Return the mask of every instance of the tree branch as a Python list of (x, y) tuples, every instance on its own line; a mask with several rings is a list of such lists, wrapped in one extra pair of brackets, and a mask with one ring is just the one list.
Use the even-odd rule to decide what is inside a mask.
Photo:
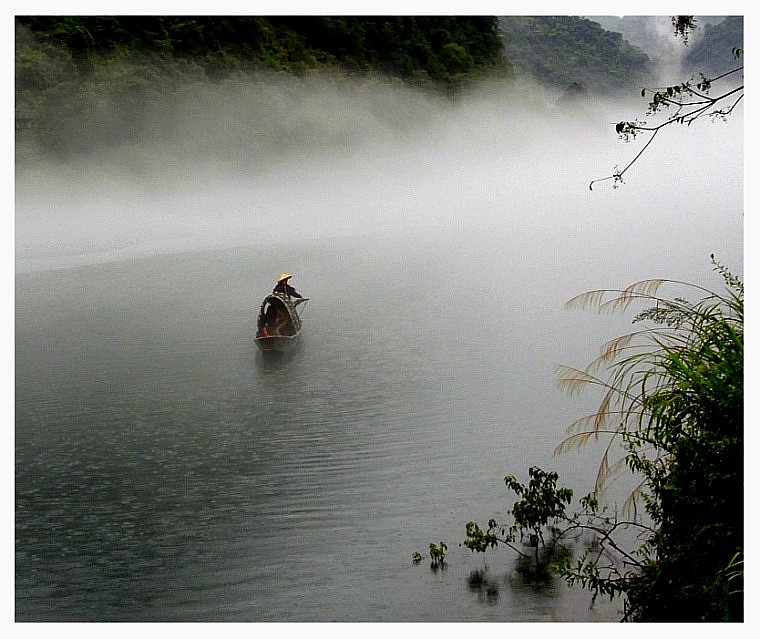
[[(616, 124), (616, 132), (627, 142), (641, 132), (650, 132), (651, 136), (644, 146), (621, 171), (616, 167), (611, 175), (593, 180), (589, 184), (589, 190), (593, 190), (594, 184), (609, 180), (614, 180), (613, 189), (623, 182), (623, 176), (641, 157), (650, 146), (659, 132), (664, 128), (676, 123), (690, 125), (702, 117), (731, 115), (744, 96), (744, 84), (738, 86), (715, 97), (709, 97), (708, 92), (712, 83), (744, 70), (742, 66), (710, 79), (705, 78), (693, 88), (690, 82), (656, 91), (652, 91), (653, 98), (649, 106), (649, 115), (657, 113), (660, 109), (674, 107), (677, 112), (658, 125), (648, 126), (644, 123), (625, 121)], [(720, 104), (725, 102), (738, 93), (742, 94), (729, 107), (719, 108)], [(686, 109), (692, 109), (685, 113), (681, 112)], [(688, 95), (696, 99), (688, 100)], [(642, 96), (648, 91), (643, 89)]]

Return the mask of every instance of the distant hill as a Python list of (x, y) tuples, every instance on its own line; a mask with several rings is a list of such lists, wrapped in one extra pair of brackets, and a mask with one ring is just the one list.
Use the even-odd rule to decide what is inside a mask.
[(578, 16), (502, 16), (499, 20), (501, 31), (505, 41), (505, 51), (517, 75), (526, 75), (544, 84), (563, 91), (570, 86), (585, 88), (590, 94), (616, 93), (639, 87), (652, 71), (652, 62), (645, 52), (631, 44), (619, 33), (607, 31), (598, 23)]
[(740, 65), (741, 61), (737, 62), (732, 52), (734, 48), (744, 49), (743, 26), (743, 16), (731, 16), (717, 23), (705, 25), (700, 37), (694, 39), (684, 59), (684, 70), (691, 72), (700, 72), (710, 77), (716, 76)]
[(601, 25), (605, 30), (621, 34), (623, 38), (644, 52), (653, 60), (657, 60), (663, 53), (663, 44), (667, 45), (666, 50), (672, 44), (675, 38), (670, 16), (584, 16)]
[(708, 75), (717, 75), (736, 65), (731, 52), (733, 48), (743, 48), (743, 18), (739, 16), (696, 16), (697, 27), (689, 36), (687, 45), (674, 35), (670, 16), (586, 16), (591, 20), (597, 22), (606, 30), (619, 33), (633, 45), (645, 52), (660, 68), (669, 62), (675, 63), (672, 68), (672, 81), (676, 81), (676, 75), (695, 73), (701, 71)]

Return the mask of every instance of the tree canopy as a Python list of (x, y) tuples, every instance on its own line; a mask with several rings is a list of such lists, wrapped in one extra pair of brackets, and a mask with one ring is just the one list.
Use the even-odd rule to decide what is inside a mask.
[(618, 33), (606, 31), (597, 23), (587, 19), (571, 16), (510, 16), (499, 19), (504, 38), (506, 51), (517, 72), (527, 74), (539, 81), (562, 90), (574, 83), (579, 83), (593, 93), (599, 94), (613, 90), (623, 90), (640, 84), (652, 71), (651, 61), (647, 55), (631, 45)]
[(261, 16), (18, 16), (17, 23), (26, 26), (40, 43), (62, 48), (83, 68), (96, 56), (130, 53), (150, 56), (155, 60), (179, 59), (199, 64), (210, 78), (222, 78), (241, 69), (266, 69), (298, 73), (328, 64), (347, 70), (384, 72), (406, 79), (422, 77), (436, 84), (447, 86), (466, 76), (496, 69), (508, 70), (495, 18), (474, 16), (458, 17), (434, 16), (429, 17)]
[(254, 84), (273, 75), (297, 79), (307, 76), (375, 78), (409, 84), (419, 89), (448, 96), (458, 96), (469, 83), (485, 76), (504, 78), (511, 74), (495, 18), (472, 16), (459, 17), (243, 16), (17, 16), (15, 68), (16, 127), (26, 130), (16, 153), (44, 153), (64, 157), (104, 146), (139, 141), (139, 124), (158, 111), (164, 111), (194, 87), (250, 79)]

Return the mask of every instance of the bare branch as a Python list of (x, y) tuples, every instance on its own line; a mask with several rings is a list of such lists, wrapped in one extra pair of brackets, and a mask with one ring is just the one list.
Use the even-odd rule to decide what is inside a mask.
[[(651, 133), (649, 139), (628, 164), (621, 170), (616, 167), (611, 175), (593, 180), (589, 184), (590, 191), (597, 182), (612, 180), (614, 189), (624, 182), (623, 176), (641, 157), (650, 146), (659, 132), (663, 129), (674, 124), (685, 124), (689, 126), (697, 120), (706, 117), (728, 117), (744, 97), (744, 83), (713, 97), (708, 94), (713, 83), (743, 71), (742, 66), (710, 79), (703, 77), (702, 81), (693, 86), (691, 81), (658, 90), (642, 89), (642, 98), (649, 90), (652, 94), (648, 114), (653, 115), (662, 109), (675, 108), (675, 113), (664, 121), (655, 125), (648, 125), (643, 122), (625, 121), (615, 124), (616, 132), (624, 141), (630, 141), (640, 133)], [(730, 106), (724, 106), (730, 99), (739, 94)]]

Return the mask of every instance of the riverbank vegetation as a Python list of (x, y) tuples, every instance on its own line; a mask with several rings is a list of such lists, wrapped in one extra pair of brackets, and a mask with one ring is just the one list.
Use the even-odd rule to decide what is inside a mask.
[[(743, 621), (743, 286), (742, 280), (714, 260), (714, 265), (726, 288), (718, 294), (696, 286), (659, 279), (635, 283), (623, 290), (594, 290), (569, 301), (568, 308), (593, 308), (600, 312), (623, 311), (640, 302), (646, 306), (632, 320), (644, 327), (606, 343), (599, 357), (584, 369), (561, 367), (559, 384), (571, 394), (594, 387), (602, 391), (598, 410), (575, 421), (568, 429), (569, 435), (556, 449), (559, 454), (601, 441), (603, 450), (594, 490), (580, 501), (577, 512), (568, 512), (572, 490), (557, 487), (558, 474), (531, 467), (527, 487), (512, 476), (505, 477), (507, 487), (521, 498), (512, 506), (507, 523), (491, 519), (484, 528), (474, 522), (467, 523), (465, 546), (479, 553), (503, 544), (513, 548), (535, 573), (555, 572), (571, 584), (580, 583), (598, 596), (623, 597), (624, 620), (658, 622), (716, 622)], [(606, 487), (627, 469), (641, 479), (620, 513), (607, 511), (602, 505)], [(692, 303), (684, 295), (662, 296), (657, 292), (668, 286), (703, 295)], [(573, 559), (572, 549), (583, 547), (579, 558)]]

